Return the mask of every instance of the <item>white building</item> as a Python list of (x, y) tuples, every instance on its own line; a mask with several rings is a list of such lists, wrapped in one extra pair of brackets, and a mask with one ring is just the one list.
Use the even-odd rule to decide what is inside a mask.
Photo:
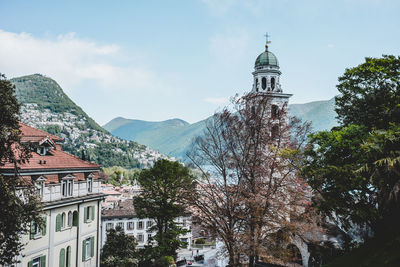
[[(114, 229), (118, 226), (122, 228), (127, 235), (131, 235), (135, 237), (138, 243), (138, 248), (143, 247), (149, 243), (149, 237), (156, 235), (147, 231), (153, 225), (154, 221), (150, 219), (139, 219), (136, 215), (134, 208), (132, 198), (124, 201), (120, 201), (117, 206), (113, 209), (103, 210), (101, 220), (101, 247), (103, 247), (106, 241), (107, 235), (107, 230)], [(190, 248), (192, 244), (191, 219), (191, 214), (186, 216), (177, 218), (177, 223), (181, 224), (185, 229), (190, 230), (187, 234), (180, 236), (181, 241), (188, 243), (188, 248)]]
[[(31, 180), (37, 188), (43, 204), (43, 215), (45, 223), (41, 226), (32, 223), (30, 227), (30, 234), (23, 236), (22, 240), (25, 245), (19, 257), (20, 263), (16, 264), (17, 267), (94, 267), (99, 266), (100, 238), (101, 207), (100, 203), (105, 197), (100, 191), (99, 170), (98, 165), (80, 159), (63, 151), (59, 143), (62, 139), (21, 123), (21, 142), (29, 142), (36, 145), (37, 149), (32, 152), (32, 156), (29, 161), (22, 160), (18, 161), (20, 178)], [(13, 175), (13, 163), (8, 163), (0, 167), (0, 173), (5, 176)]]

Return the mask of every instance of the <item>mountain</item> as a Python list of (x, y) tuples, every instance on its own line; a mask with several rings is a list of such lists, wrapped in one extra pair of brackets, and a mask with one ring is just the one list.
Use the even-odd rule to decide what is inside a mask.
[(67, 96), (57, 82), (50, 78), (39, 74), (25, 76), (14, 78), (10, 80), (16, 86), (16, 95), (21, 105), (21, 121), (27, 124), (64, 138), (63, 149), (77, 156), (81, 156), (83, 150), (91, 160), (106, 167), (115, 166), (119, 166), (127, 168), (144, 167), (150, 166), (155, 161), (160, 158), (166, 157), (157, 151), (154, 151), (145, 146), (133, 141), (124, 140), (114, 136), (100, 126)]
[[(118, 117), (105, 124), (103, 128), (109, 131), (115, 136), (128, 140), (133, 140), (158, 150), (162, 153), (179, 158), (185, 158), (185, 153), (189, 148), (194, 137), (200, 135), (204, 130), (207, 121), (210, 117), (204, 120), (191, 124), (179, 119), (174, 119), (158, 122), (154, 122), (130, 119)], [(302, 104), (295, 104), (289, 105), (289, 112), (291, 116), (295, 116), (300, 118), (304, 121), (312, 121), (313, 131), (327, 130), (337, 124), (335, 117), (334, 104), (334, 98), (326, 101), (319, 101)]]
[(339, 124), (335, 118), (337, 115), (334, 108), (335, 101), (333, 97), (332, 99), (325, 101), (316, 101), (303, 104), (293, 104), (289, 105), (289, 112), (291, 116), (295, 116), (302, 119), (304, 121), (308, 121), (312, 122), (313, 131), (317, 131), (328, 130), (334, 126)]

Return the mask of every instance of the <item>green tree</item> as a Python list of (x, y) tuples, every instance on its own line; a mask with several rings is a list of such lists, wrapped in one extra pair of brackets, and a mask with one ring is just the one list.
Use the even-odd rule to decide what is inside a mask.
[[(6, 79), (4, 75), (0, 74), (0, 167), (7, 163), (13, 162), (14, 168), (14, 176), (8, 176), (0, 175), (0, 205), (2, 208), (2, 213), (0, 217), (0, 265), (11, 264), (16, 262), (15, 256), (19, 254), (23, 247), (21, 235), (29, 233), (29, 226), (34, 223), (41, 224), (40, 213), (41, 207), (40, 202), (37, 198), (33, 188), (29, 181), (19, 180), (17, 162), (22, 159), (28, 159), (30, 154), (28, 148), (20, 143), (19, 117), (19, 111), (20, 105), (15, 96), (15, 87)], [(24, 199), (20, 198), (22, 193)]]
[(178, 162), (174, 162), (163, 159), (156, 162), (151, 169), (143, 170), (138, 177), (138, 184), (142, 187), (142, 193), (134, 198), (134, 207), (139, 218), (149, 218), (154, 220), (155, 224), (147, 231), (151, 232), (156, 231), (154, 238), (156, 245), (152, 249), (152, 254), (151, 256), (153, 260), (158, 260), (162, 257), (169, 256), (176, 258), (176, 250), (181, 247), (185, 247), (185, 243), (179, 240), (179, 235), (188, 231), (176, 223), (175, 219), (185, 214), (185, 205), (183, 201), (186, 194), (191, 194), (194, 188), (194, 178), (191, 174), (189, 169)]
[(380, 58), (366, 58), (365, 62), (356, 67), (345, 70), (344, 76), (339, 77), (339, 83), (337, 87), (341, 95), (336, 98), (336, 110), (342, 125), (331, 130), (310, 135), (311, 145), (307, 152), (308, 161), (303, 171), (309, 179), (309, 183), (319, 194), (319, 208), (332, 218), (338, 219), (348, 229), (352, 224), (367, 225), (377, 231), (384, 220), (398, 222), (398, 217), (387, 217), (399, 212), (399, 200), (400, 182), (399, 159), (400, 151), (399, 142), (400, 108), (400, 57), (386, 56)]
[(364, 63), (356, 67), (347, 69), (343, 75), (337, 79), (340, 81), (337, 87), (341, 94), (335, 98), (336, 110), (339, 119), (342, 123), (342, 125), (347, 126), (351, 124), (363, 125), (370, 129), (374, 128), (379, 129), (384, 129), (388, 128), (391, 122), (400, 123), (400, 56), (397, 57), (393, 56), (385, 55), (381, 58), (366, 58)]
[(116, 267), (114, 266), (123, 267), (132, 267), (137, 266), (138, 262), (137, 258), (136, 247), (137, 244), (135, 238), (132, 236), (126, 235), (123, 230), (119, 226), (115, 229), (111, 229), (107, 231), (107, 238), (102, 250), (101, 257), (101, 266), (108, 267)]

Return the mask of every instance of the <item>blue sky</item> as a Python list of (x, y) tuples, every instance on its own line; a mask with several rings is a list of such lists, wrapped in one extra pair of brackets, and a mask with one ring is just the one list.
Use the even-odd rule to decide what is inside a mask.
[(318, 0), (314, 1), (286, 0), (198, 0), (96, 1), (25, 1), (1, 0), (0, 5), (0, 71), (10, 78), (35, 73), (41, 73), (55, 79), (72, 99), (99, 123), (104, 124), (118, 115), (128, 118), (158, 121), (177, 117), (192, 122), (206, 118), (226, 103), (227, 99), (237, 93), (241, 94), (251, 89), (254, 60), (264, 49), (266, 30), (271, 36), (270, 50), (279, 58), (282, 74), (281, 80), (284, 92), (294, 94), (290, 103), (300, 103), (329, 99), (337, 94), (336, 85), (337, 79), (346, 68), (358, 65), (367, 57), (378, 57), (384, 54), (400, 55), (400, 1), (370, 0)]

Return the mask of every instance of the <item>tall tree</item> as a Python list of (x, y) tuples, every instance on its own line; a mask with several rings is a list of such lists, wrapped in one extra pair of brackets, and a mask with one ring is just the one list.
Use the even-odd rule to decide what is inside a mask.
[(140, 194), (134, 198), (134, 205), (137, 215), (141, 218), (149, 218), (154, 220), (155, 224), (147, 231), (156, 232), (154, 238), (156, 245), (151, 249), (153, 259), (157, 260), (165, 256), (171, 256), (176, 259), (176, 252), (178, 248), (186, 246), (184, 242), (180, 242), (179, 235), (188, 231), (176, 222), (176, 218), (185, 214), (186, 208), (183, 200), (185, 196), (192, 193), (194, 186), (194, 178), (189, 169), (178, 162), (174, 162), (163, 159), (156, 162), (151, 169), (143, 170), (138, 177), (137, 181), (142, 190)]
[(366, 58), (365, 62), (353, 68), (346, 69), (345, 73), (339, 78), (338, 91), (342, 94), (335, 98), (336, 110), (339, 119), (344, 127), (351, 124), (362, 125), (370, 129), (374, 128), (379, 129), (386, 129), (392, 121), (400, 124), (400, 56), (385, 55), (381, 58)]
[[(342, 125), (329, 131), (317, 133), (310, 136), (311, 146), (307, 153), (308, 157), (304, 172), (309, 179), (310, 185), (321, 194), (319, 208), (333, 219), (339, 220), (341, 225), (348, 229), (357, 225), (366, 226), (375, 231), (387, 214), (393, 214), (392, 207), (398, 206), (400, 182), (399, 167), (399, 158), (400, 153), (398, 145), (400, 117), (400, 57), (385, 55), (381, 58), (366, 58), (365, 62), (353, 68), (346, 69), (345, 73), (340, 77), (337, 87), (341, 95), (336, 98), (336, 110)], [(393, 203), (397, 198), (397, 204)]]
[[(199, 218), (210, 228), (214, 228), (218, 236), (224, 243), (229, 256), (229, 265), (238, 266), (244, 261), (248, 262), (250, 266), (254, 266), (257, 257), (269, 257), (272, 253), (270, 243), (277, 232), (290, 233), (300, 238), (305, 238), (301, 233), (309, 232), (304, 227), (309, 224), (300, 222), (306, 222), (308, 218), (306, 211), (309, 207), (310, 200), (307, 185), (298, 173), (301, 156), (300, 151), (305, 143), (308, 125), (302, 125), (296, 120), (288, 120), (286, 103), (277, 107), (273, 105), (271, 98), (264, 94), (249, 94), (233, 100), (233, 107), (216, 114), (208, 123), (205, 133), (195, 140), (194, 147), (188, 156), (192, 161), (203, 173), (203, 180), (199, 182), (197, 194), (192, 200), (193, 205), (197, 208)], [(290, 128), (297, 139), (293, 140), (290, 133)], [(299, 214), (304, 214), (301, 219)]]
[(0, 217), (0, 265), (11, 264), (17, 262), (15, 257), (19, 254), (23, 247), (21, 236), (29, 232), (29, 226), (33, 223), (40, 223), (41, 221), (39, 213), (41, 209), (40, 201), (36, 197), (35, 191), (29, 181), (24, 181), (18, 176), (17, 160), (29, 159), (29, 148), (20, 143), (19, 117), (19, 111), (20, 105), (15, 96), (15, 87), (8, 81), (4, 75), (0, 74), (0, 167), (6, 162), (10, 162), (14, 163), (14, 176), (8, 176), (0, 175), (0, 205), (2, 208), (2, 213)]
[(119, 227), (115, 229), (111, 229), (107, 231), (107, 238), (105, 243), (102, 249), (101, 258), (101, 266), (108, 267), (112, 267), (116, 266), (121, 267), (133, 267), (137, 266), (138, 262), (138, 256), (136, 252), (136, 247), (137, 243), (134, 237), (125, 234), (123, 229)]

